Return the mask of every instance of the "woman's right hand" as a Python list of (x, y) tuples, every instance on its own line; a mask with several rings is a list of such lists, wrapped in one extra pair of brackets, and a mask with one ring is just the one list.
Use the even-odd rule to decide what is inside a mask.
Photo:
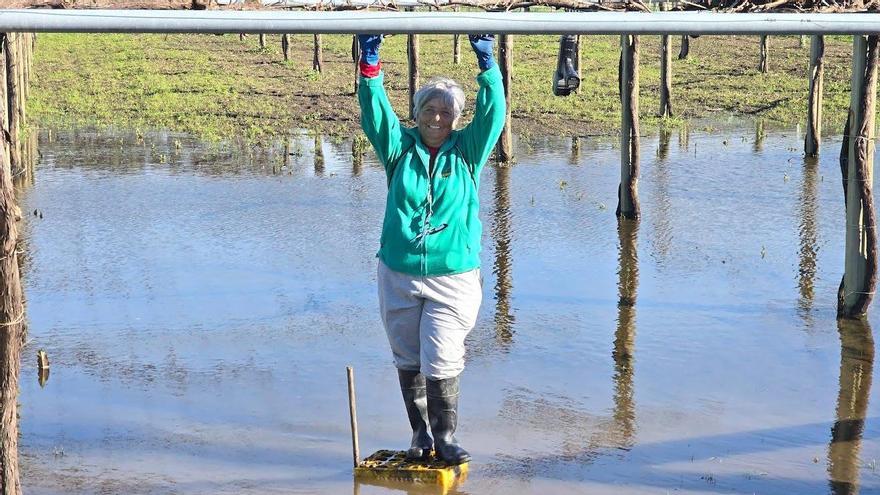
[(383, 35), (379, 34), (358, 34), (357, 36), (361, 52), (361, 61), (366, 63), (369, 65), (377, 65), (379, 62), (379, 48), (383, 38)]

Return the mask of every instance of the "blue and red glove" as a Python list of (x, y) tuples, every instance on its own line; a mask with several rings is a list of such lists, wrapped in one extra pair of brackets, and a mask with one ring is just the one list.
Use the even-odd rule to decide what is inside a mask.
[(477, 57), (478, 65), (482, 71), (488, 70), (496, 65), (493, 53), (493, 49), (495, 36), (491, 34), (482, 34), (478, 35), (469, 35), (469, 41)]
[(380, 72), (381, 66), (379, 55), (379, 49), (384, 35), (378, 34), (359, 34), (357, 36), (361, 54), (359, 65), (361, 75), (368, 78), (377, 76)]

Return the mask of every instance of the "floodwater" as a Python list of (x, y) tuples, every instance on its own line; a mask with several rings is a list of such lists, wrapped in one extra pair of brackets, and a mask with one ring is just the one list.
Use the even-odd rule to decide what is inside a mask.
[[(826, 138), (819, 162), (804, 162), (798, 130), (768, 132), (746, 124), (715, 124), (718, 128), (642, 136), (641, 221), (618, 223), (615, 214), (620, 159), (615, 138), (519, 138), (514, 167), (486, 166), (482, 181), (484, 305), (468, 343), (468, 364), (462, 379), (459, 439), (474, 456), (469, 477), (452, 492), (465, 494), (880, 493), (880, 424), (871, 326), (880, 327), (875, 303), (869, 325), (836, 322), (836, 288), (843, 271), (844, 215), (838, 156), (840, 138)], [(372, 155), (353, 161), (351, 140), (331, 141), (300, 133), (270, 150), (234, 152), (180, 135), (81, 131), (41, 133), (34, 184), (23, 187), (23, 273), (31, 334), (24, 352), (20, 401), (23, 487), (26, 494), (90, 494), (441, 493), (436, 488), (353, 482), (345, 366), (354, 366), (361, 454), (406, 446), (410, 436), (375, 296), (375, 267), (386, 180)], [(35, 354), (47, 350), (52, 373), (43, 387), (38, 383)]]

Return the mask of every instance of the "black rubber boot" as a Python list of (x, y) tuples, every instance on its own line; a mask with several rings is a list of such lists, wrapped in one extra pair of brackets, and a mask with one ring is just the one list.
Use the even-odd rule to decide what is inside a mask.
[(553, 89), (555, 96), (566, 96), (577, 90), (580, 83), (580, 79), (577, 74), (577, 37), (573, 35), (564, 35), (560, 37), (559, 52), (556, 70), (554, 74)]
[(413, 433), (411, 445), (406, 454), (407, 459), (428, 459), (434, 445), (432, 439), (428, 432), (428, 416), (425, 377), (417, 371), (398, 370), (399, 380), (402, 394), (408, 417)]
[(449, 465), (458, 465), (469, 461), (472, 456), (460, 446), (454, 436), (457, 425), (457, 416), (459, 392), (459, 377), (439, 380), (426, 380), (427, 390), (428, 414), (432, 431), (435, 441), (435, 455)]

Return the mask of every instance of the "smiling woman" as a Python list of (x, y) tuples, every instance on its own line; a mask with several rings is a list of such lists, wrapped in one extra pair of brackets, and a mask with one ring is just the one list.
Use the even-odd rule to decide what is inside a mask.
[(451, 133), (452, 129), (456, 127), (464, 105), (465, 98), (461, 87), (453, 80), (446, 78), (437, 78), (432, 80), (415, 93), (413, 105), (419, 131), (423, 141), (429, 147), (438, 148), (444, 143)]
[(459, 375), (464, 367), (465, 339), (475, 323), (482, 298), (479, 252), (482, 228), (479, 218), (478, 184), (480, 172), (500, 135), (505, 119), (505, 102), (501, 74), (493, 59), (493, 35), (471, 35), (470, 40), (482, 72), (477, 78), (479, 88), (474, 119), (462, 130), (454, 130), (465, 102), (461, 86), (447, 78), (434, 79), (414, 94), (415, 128), (402, 128), (385, 94), (379, 56), (380, 35), (358, 35), (361, 50), (359, 99), (362, 126), (385, 169), (388, 187), (385, 215), (378, 255), (378, 285), (380, 312), (391, 347), (408, 418), (414, 435), (406, 456), (411, 459), (428, 459), (432, 454), (449, 465), (465, 464), (471, 457), (454, 438), (458, 420)]

